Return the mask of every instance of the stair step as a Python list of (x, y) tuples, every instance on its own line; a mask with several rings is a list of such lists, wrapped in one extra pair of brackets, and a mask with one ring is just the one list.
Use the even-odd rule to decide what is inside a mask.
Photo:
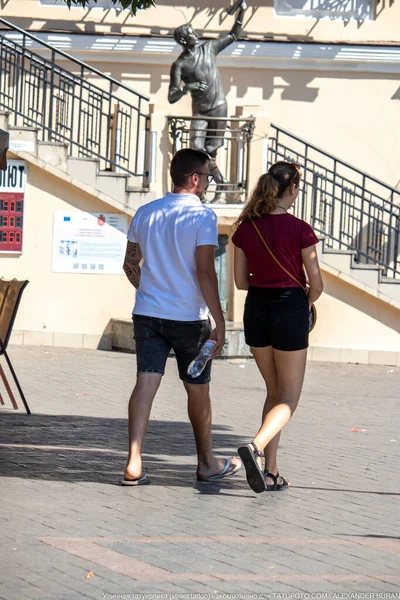
[(365, 285), (374, 289), (378, 289), (379, 279), (379, 269), (374, 268), (366, 269), (356, 269), (352, 268), (352, 276), (359, 281)]
[(122, 173), (111, 171), (105, 170), (103, 170), (98, 173), (105, 177), (122, 178), (127, 179), (128, 175), (127, 173)]
[(384, 276), (381, 276), (380, 283), (398, 285), (400, 286), (400, 278), (396, 279)]
[(68, 146), (64, 143), (42, 142), (38, 142), (37, 147), (37, 154), (38, 158), (42, 160), (46, 163), (51, 165), (64, 171), (66, 171), (67, 161)]
[(155, 192), (150, 192), (147, 190), (139, 189), (135, 190), (129, 189), (126, 194), (127, 200), (127, 208), (131, 209), (131, 211), (135, 211), (141, 206), (155, 200)]
[(400, 304), (400, 284), (400, 280), (388, 280), (391, 282), (383, 282), (379, 283), (378, 290), (382, 293), (391, 298)]
[(97, 176), (99, 164), (99, 161), (97, 160), (86, 158), (75, 158), (69, 157), (67, 161), (67, 170), (68, 174), (82, 182), (94, 188), (97, 188)]
[(37, 129), (9, 126), (8, 129), (10, 137), (9, 147), (11, 151), (16, 150), (29, 152), (36, 155), (37, 153)]
[(148, 192), (148, 188), (139, 186), (127, 186), (126, 190), (127, 192), (138, 193)]
[(23, 132), (32, 132), (36, 134), (39, 130), (40, 129), (36, 127), (22, 126), (9, 125), (10, 134), (12, 132), (18, 131)]
[(352, 267), (353, 269), (358, 270), (370, 270), (383, 271), (385, 267), (371, 263), (367, 264), (368, 263), (362, 263), (354, 262), (353, 260)]
[(116, 199), (123, 204), (127, 203), (126, 202), (126, 181), (127, 177), (119, 174), (110, 173), (98, 172), (96, 182), (96, 188), (111, 197)]
[(341, 254), (327, 252), (323, 252), (320, 256), (321, 262), (329, 266), (347, 274), (350, 275), (351, 271), (351, 261), (352, 255), (340, 253)]
[(329, 254), (338, 255), (358, 255), (357, 251), (353, 250), (346, 249), (342, 250), (343, 249), (336, 249), (328, 248), (323, 250), (323, 251), (325, 255)]

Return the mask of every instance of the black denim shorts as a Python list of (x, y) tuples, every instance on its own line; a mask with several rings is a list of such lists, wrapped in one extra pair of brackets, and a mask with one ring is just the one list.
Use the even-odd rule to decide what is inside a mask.
[(303, 289), (299, 287), (283, 288), (262, 288), (250, 286), (246, 300), (244, 315), (244, 330), (246, 343), (253, 347), (264, 347), (271, 346), (275, 349), (283, 351), (294, 351), (308, 348), (308, 301)]
[(176, 321), (141, 315), (133, 315), (134, 333), (137, 361), (137, 375), (144, 373), (157, 373), (164, 374), (166, 361), (172, 348), (177, 360), (180, 379), (184, 382), (191, 384), (207, 384), (211, 379), (211, 359), (207, 364), (201, 375), (197, 378), (193, 378), (187, 374), (188, 366), (197, 355), (201, 347), (209, 337), (211, 332), (211, 325), (209, 320), (189, 321)]

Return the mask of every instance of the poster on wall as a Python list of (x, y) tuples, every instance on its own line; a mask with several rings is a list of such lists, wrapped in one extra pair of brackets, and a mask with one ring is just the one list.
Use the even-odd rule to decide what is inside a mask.
[(13, 160), (7, 160), (7, 171), (0, 171), (0, 252), (22, 252), (23, 230), (23, 220), (26, 178), (26, 165), (25, 161)]
[(114, 213), (87, 213), (79, 211), (73, 212), (56, 211), (54, 215), (53, 258), (52, 271), (62, 273), (123, 274), (122, 267), (126, 249), (127, 216)]

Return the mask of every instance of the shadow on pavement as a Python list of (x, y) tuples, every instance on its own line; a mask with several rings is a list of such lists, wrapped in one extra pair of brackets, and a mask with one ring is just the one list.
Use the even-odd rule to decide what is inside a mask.
[(400, 493), (396, 492), (384, 491), (386, 492), (371, 489), (369, 490), (352, 489), (334, 488), (319, 487), (309, 486), (302, 486), (292, 485), (290, 486), (292, 489), (311, 490), (319, 491), (338, 492), (344, 492), (362, 494), (369, 494), (393, 496), (400, 496)]
[[(33, 415), (28, 418), (22, 414), (6, 414), (1, 415), (0, 430), (0, 476), (72, 482), (90, 482), (116, 484), (123, 474), (127, 453), (127, 419), (71, 416)], [(144, 444), (143, 461), (152, 483), (160, 485), (196, 487), (202, 493), (218, 493), (221, 489), (239, 483), (235, 476), (210, 484), (197, 483), (195, 479), (196, 459), (194, 439), (190, 422), (178, 422), (150, 420)], [(228, 427), (214, 424), (213, 429), (213, 440), (214, 450), (217, 455), (228, 457), (236, 454), (236, 448), (244, 441), (231, 433)], [(174, 461), (173, 456), (190, 458), (190, 464), (182, 464), (181, 460)], [(245, 481), (239, 481), (243, 487), (248, 489)]]

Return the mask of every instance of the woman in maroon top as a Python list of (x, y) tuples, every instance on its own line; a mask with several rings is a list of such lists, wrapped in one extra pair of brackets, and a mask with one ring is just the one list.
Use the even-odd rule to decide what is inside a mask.
[[(298, 165), (286, 162), (278, 162), (272, 166), (267, 173), (261, 176), (255, 189), (235, 225), (236, 231), (233, 237), (235, 248), (235, 263), (234, 268), (235, 282), (238, 289), (248, 290), (244, 314), (244, 329), (246, 342), (250, 347), (267, 388), (267, 395), (262, 414), (262, 425), (252, 442), (238, 449), (246, 470), (247, 481), (255, 492), (278, 490), (289, 484), (279, 474), (277, 464), (277, 453), (281, 430), (289, 420), (297, 407), (302, 388), (305, 371), (308, 342), (308, 321), (309, 307), (321, 296), (323, 285), (316, 250), (318, 240), (310, 225), (288, 213), (298, 194), (301, 174)], [(275, 261), (267, 250), (254, 227), (252, 221), (256, 224), (270, 249), (283, 267), (297, 279), (298, 284)], [(307, 295), (299, 284), (309, 286)], [(261, 470), (263, 453), (265, 457), (265, 470)]]

